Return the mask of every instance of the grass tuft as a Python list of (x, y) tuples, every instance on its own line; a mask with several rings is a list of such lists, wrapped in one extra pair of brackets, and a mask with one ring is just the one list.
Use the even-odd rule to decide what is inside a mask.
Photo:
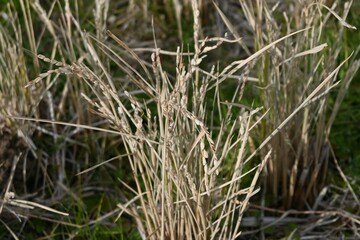
[[(359, 219), (354, 212), (359, 203), (354, 185), (340, 169), (330, 136), (341, 105), (359, 68), (358, 50), (342, 52), (342, 35), (357, 28), (347, 21), (353, 1), (293, 1), (275, 4), (271, 1), (218, 1), (210, 4), (203, 1), (126, 1), (117, 3), (108, 1), (21, 1), (10, 1), (0, 11), (0, 154), (0, 182), (2, 188), (0, 206), (1, 237), (30, 238), (203, 239), (236, 239), (247, 236), (300, 238), (318, 236), (319, 226), (330, 226), (327, 235), (358, 234)], [(328, 180), (332, 158), (347, 190), (332, 185)], [(335, 29), (338, 37), (329, 42), (330, 33)], [(351, 206), (348, 210), (338, 206), (345, 201)], [(340, 193), (342, 200), (328, 201)], [(279, 227), (283, 230), (278, 232), (271, 229)]]

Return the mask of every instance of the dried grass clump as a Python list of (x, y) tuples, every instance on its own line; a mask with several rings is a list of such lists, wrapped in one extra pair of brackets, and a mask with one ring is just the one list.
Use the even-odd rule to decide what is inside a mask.
[[(26, 231), (27, 222), (30, 217), (54, 222), (59, 221), (60, 215), (69, 215), (49, 208), (55, 205), (59, 208), (65, 195), (73, 190), (65, 184), (68, 180), (66, 174), (77, 168), (77, 163), (68, 160), (69, 152), (74, 156), (79, 152), (89, 157), (89, 148), (75, 138), (82, 133), (83, 129), (64, 128), (54, 122), (66, 120), (70, 126), (72, 121), (91, 124), (93, 119), (89, 118), (80, 110), (84, 107), (76, 101), (79, 88), (87, 90), (78, 83), (74, 84), (70, 82), (60, 86), (54, 84), (59, 75), (42, 74), (44, 81), (26, 88), (30, 80), (41, 73), (37, 51), (40, 47), (51, 55), (74, 61), (77, 53), (84, 53), (81, 43), (82, 37), (73, 28), (69, 1), (65, 1), (63, 7), (57, 0), (52, 3), (49, 10), (45, 10), (39, 1), (26, 1), (20, 0), (15, 3), (11, 0), (1, 12), (0, 37), (0, 143), (1, 192), (0, 211), (2, 229), (7, 229), (15, 239), (22, 236), (22, 231)], [(55, 10), (60, 8), (61, 22), (54, 21)], [(37, 121), (45, 117), (50, 125), (40, 125)], [(96, 141), (89, 133), (85, 133), (94, 145)], [(1, 231), (0, 237), (6, 237), (7, 231)], [(98, 5), (104, 4), (99, 1)]]
[[(41, 174), (36, 174), (36, 170), (40, 168), (39, 163), (39, 152), (33, 138), (36, 126), (28, 121), (16, 119), (18, 117), (39, 116), (39, 108), (38, 110), (39, 98), (44, 96), (43, 87), (39, 85), (37, 88), (26, 89), (24, 87), (30, 80), (31, 75), (38, 75), (40, 71), (37, 58), (28, 58), (28, 53), (24, 48), (28, 43), (32, 49), (36, 44), (33, 37), (34, 32), (30, 20), (29, 6), (27, 2), (20, 1), (23, 15), (26, 25), (22, 25), (18, 14), (14, 9), (14, 4), (10, 1), (4, 10), (1, 14), (0, 35), (0, 185), (1, 189), (0, 196), (0, 220), (1, 224), (11, 235), (16, 240), (18, 233), (11, 228), (15, 225), (22, 225), (30, 211), (36, 208), (67, 216), (68, 214), (60, 212), (42, 204), (27, 200), (27, 198), (39, 189), (36, 183), (41, 179)], [(1, 237), (4, 237), (4, 232), (1, 233)]]
[[(292, 39), (286, 39), (283, 44), (275, 46), (263, 55), (257, 65), (259, 80), (258, 94), (265, 109), (269, 110), (268, 114), (260, 126), (259, 135), (270, 138), (269, 145), (265, 147), (273, 150), (266, 169), (266, 186), (273, 197), (270, 203), (276, 206), (280, 205), (286, 209), (294, 208), (299, 209), (316, 209), (315, 201), (325, 185), (330, 153), (329, 134), (339, 106), (350, 83), (359, 66), (358, 61), (351, 61), (345, 78), (337, 82), (339, 69), (337, 62), (341, 47), (341, 38), (344, 28), (357, 29), (348, 24), (346, 20), (352, 1), (342, 4), (335, 0), (332, 6), (326, 6), (324, 1), (308, 1), (294, 3), (292, 12), (283, 12), (284, 25), (279, 25), (275, 18), (279, 5), (274, 5), (271, 9), (265, 1), (250, 2), (242, 0), (241, 5), (245, 11), (245, 15), (253, 30), (256, 49), (260, 49), (279, 38), (283, 32), (287, 34), (299, 29), (308, 29)], [(335, 23), (339, 23), (339, 32), (336, 40), (330, 47), (323, 39), (324, 32)], [(329, 93), (335, 86), (340, 88), (335, 108), (329, 110)], [(335, 12), (339, 10), (339, 5), (344, 8), (341, 17)], [(290, 116), (293, 118), (285, 125), (280, 124)]]
[[(30, 87), (53, 73), (71, 75), (83, 79), (93, 94), (81, 94), (99, 115), (107, 120), (122, 140), (136, 186), (131, 188), (128, 182), (120, 181), (128, 191), (129, 201), (117, 204), (122, 211), (119, 215), (126, 213), (135, 219), (138, 230), (142, 236), (152, 239), (235, 238), (240, 234), (240, 223), (250, 198), (259, 190), (254, 187), (267, 160), (269, 154), (258, 164), (246, 171), (242, 170), (251, 162), (252, 157), (247, 158), (246, 150), (254, 116), (261, 109), (247, 110), (243, 108), (234, 116), (232, 102), (241, 100), (244, 86), (251, 66), (245, 67), (267, 49), (265, 49), (244, 61), (235, 62), (221, 72), (215, 70), (215, 65), (209, 69), (200, 67), (206, 55), (228, 39), (217, 38), (208, 40), (199, 40), (199, 12), (197, 2), (193, 0), (192, 5), (194, 16), (194, 51), (186, 61), (183, 52), (178, 48), (175, 61), (176, 76), (172, 77), (162, 69), (160, 49), (155, 47), (151, 56), (152, 69), (148, 69), (148, 64), (139, 58), (137, 54), (111, 32), (107, 34), (134, 59), (138, 62), (138, 68), (131, 65), (115, 50), (90, 35), (83, 35), (86, 47), (89, 51), (90, 57), (89, 62), (96, 62), (99, 67), (97, 72), (83, 62), (74, 62), (70, 65), (39, 55), (39, 58), (57, 67), (42, 74), (27, 86)], [(126, 74), (128, 82), (119, 89), (111, 74), (98, 58), (98, 48)], [(235, 78), (231, 75), (243, 66), (246, 70), (235, 86), (233, 95), (228, 99), (222, 99), (219, 94), (223, 87), (221, 83), (227, 78)], [(221, 113), (219, 126), (211, 124), (215, 112)], [(249, 185), (241, 184), (241, 180), (250, 173), (253, 177)], [(222, 174), (224, 164), (232, 165), (232, 169)], [(208, 106), (207, 97), (215, 99), (212, 106)], [(146, 95), (138, 99), (135, 94), (140, 92)]]
[[(5, 120), (10, 128), (23, 129), (18, 124), (26, 122), (29, 130), (23, 135), (31, 150), (37, 148), (30, 139), (40, 136), (44, 148), (32, 153), (38, 164), (37, 182), (42, 182), (37, 200), (43, 204), (17, 198), (9, 187), (15, 171), (11, 173), (8, 187), (2, 196), (0, 211), (10, 205), (29, 209), (38, 208), (52, 212), (46, 219), (55, 222), (53, 229), (42, 231), (45, 235), (57, 230), (58, 226), (65, 226), (71, 238), (80, 235), (85, 227), (90, 230), (101, 224), (113, 224), (113, 220), (128, 217), (132, 219), (140, 236), (144, 239), (237, 239), (241, 234), (241, 227), (249, 224), (248, 217), (243, 221), (252, 196), (260, 191), (258, 182), (262, 170), (266, 169), (264, 189), (270, 189), (273, 199), (271, 203), (287, 208), (317, 208), (321, 199), (331, 147), (328, 136), (339, 105), (360, 62), (353, 60), (343, 80), (336, 81), (339, 70), (350, 57), (337, 64), (340, 45), (326, 51), (328, 44), (322, 42), (321, 38), (327, 22), (334, 16), (341, 22), (341, 28), (352, 27), (345, 22), (349, 6), (345, 5), (344, 15), (340, 17), (322, 1), (298, 3), (293, 19), (284, 13), (285, 25), (281, 28), (275, 20), (276, 4), (271, 10), (265, 1), (239, 1), (254, 37), (254, 44), (249, 48), (219, 5), (213, 6), (233, 37), (202, 37), (200, 18), (201, 0), (184, 1), (185, 6), (192, 9), (193, 27), (192, 51), (177, 47), (176, 52), (163, 50), (158, 47), (155, 26), (151, 27), (154, 48), (133, 49), (107, 28), (109, 1), (95, 1), (92, 14), (94, 33), (84, 32), (77, 12), (78, 2), (54, 1), (46, 8), (37, 1), (20, 1), (20, 3), (25, 22), (25, 29), (29, 43), (32, 71), (27, 69), (20, 36), (21, 30), (17, 21), (9, 21), (16, 27), (14, 39), (6, 37), (5, 30), (0, 29), (0, 42), (7, 46), (0, 49), (0, 57), (14, 54), (1, 69), (6, 79), (0, 82), (0, 124)], [(105, 195), (109, 192), (102, 181), (94, 183), (93, 172), (101, 167), (110, 167), (114, 170), (125, 164), (128, 175), (111, 184), (114, 196), (119, 203), (109, 212), (103, 213), (100, 206), (95, 219), (91, 215), (77, 220), (78, 215), (88, 215), (83, 196), (98, 191)], [(248, 57), (234, 60), (225, 66), (208, 64), (207, 57), (223, 47), (223, 43), (239, 45)], [(245, 89), (250, 80), (256, 84), (261, 107), (242, 106)], [(68, 214), (50, 208), (50, 199), (64, 200), (69, 194), (72, 201)], [(328, 92), (336, 86), (340, 88), (334, 109), (327, 117)], [(179, 39), (183, 37), (181, 22), (181, 3), (173, 0)], [(34, 33), (31, 13), (36, 13), (42, 23), (40, 36)], [(358, 224), (358, 218), (338, 211), (338, 216), (347, 216), (353, 225)], [(53, 40), (40, 52), (38, 47), (46, 37)], [(266, 199), (263, 194), (261, 213), (265, 224), (268, 220), (263, 211)], [(136, 1), (129, 1), (129, 9), (140, 6)], [(284, 218), (289, 214), (301, 214), (300, 210), (291, 212), (283, 211)], [(110, 155), (106, 153), (109, 143), (114, 150)], [(48, 71), (40, 71), (40, 66), (50, 65)], [(147, 16), (147, 4), (139, 10)], [(174, 68), (170, 70), (164, 67), (165, 61)], [(12, 228), (2, 222), (15, 238)], [(26, 71), (35, 76), (30, 82)], [(115, 159), (122, 159), (120, 163), (111, 165)], [(307, 235), (312, 229), (308, 228), (302, 234)], [(217, 62), (222, 63), (229, 60), (221, 58)], [(14, 169), (18, 161), (18, 156), (12, 165)], [(142, 58), (136, 51), (143, 51)], [(51, 151), (49, 146), (57, 146)]]

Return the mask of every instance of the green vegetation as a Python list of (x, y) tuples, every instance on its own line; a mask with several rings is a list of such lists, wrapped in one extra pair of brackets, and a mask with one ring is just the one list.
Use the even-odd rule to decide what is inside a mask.
[(321, 0), (313, 1), (243, 1), (133, 1), (35, 1), (14, 0), (0, 2), (0, 239), (222, 239), (255, 238), (290, 239), (358, 236), (360, 203), (357, 196), (360, 154), (356, 147), (359, 143), (359, 59), (360, 34), (355, 27), (360, 25), (356, 13), (360, 8), (359, 3)]

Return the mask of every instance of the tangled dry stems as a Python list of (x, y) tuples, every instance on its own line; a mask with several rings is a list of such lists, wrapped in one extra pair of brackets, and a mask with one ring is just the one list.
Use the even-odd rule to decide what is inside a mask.
[[(322, 147), (326, 142), (336, 110), (332, 114), (328, 123), (324, 124), (324, 118), (327, 94), (337, 83), (333, 82), (344, 62), (335, 67), (336, 51), (330, 59), (329, 69), (322, 53), (326, 45), (319, 42), (322, 29), (317, 24), (325, 24), (318, 19), (310, 18), (303, 22), (297, 22), (299, 31), (292, 31), (289, 20), (285, 37), (280, 36), (280, 27), (276, 25), (265, 2), (259, 1), (255, 7), (248, 1), (240, 2), (248, 21), (254, 32), (256, 51), (244, 59), (233, 61), (222, 69), (215, 66), (206, 66), (206, 56), (221, 47), (224, 42), (238, 43), (249, 54), (248, 49), (220, 8), (215, 8), (233, 35), (233, 41), (223, 37), (201, 39), (200, 8), (197, 1), (193, 0), (191, 4), (194, 22), (193, 29), (194, 52), (184, 53), (180, 47), (169, 55), (175, 56), (174, 62), (175, 74), (171, 75), (163, 67), (162, 54), (170, 54), (158, 47), (155, 35), (150, 63), (143, 60), (130, 47), (109, 31), (105, 35), (108, 1), (97, 1), (95, 10), (96, 36), (82, 31), (79, 23), (71, 12), (69, 1), (65, 1), (64, 29), (61, 33), (70, 46), (65, 49), (61, 48), (55, 26), (39, 3), (35, 1), (33, 7), (42, 19), (48, 32), (55, 40), (51, 54), (37, 54), (35, 38), (30, 20), (26, 26), (37, 72), (39, 68), (38, 59), (50, 64), (50, 70), (41, 73), (31, 82), (21, 83), (30, 91), (43, 90), (47, 93), (59, 80), (61, 75), (65, 75), (67, 80), (58, 109), (62, 110), (70, 90), (76, 100), (73, 104), (77, 110), (74, 114), (80, 119), (87, 119), (81, 109), (83, 98), (112, 130), (119, 136), (133, 177), (134, 185), (121, 181), (126, 192), (118, 206), (118, 218), (126, 213), (134, 219), (138, 231), (143, 238), (160, 239), (210, 239), (235, 238), (240, 235), (240, 224), (250, 200), (259, 190), (257, 184), (261, 171), (266, 167), (274, 197), (281, 198), (287, 207), (292, 206), (299, 184), (308, 165), (299, 165), (300, 157), (306, 158), (311, 138), (309, 133), (311, 124), (318, 125), (315, 142), (315, 165), (303, 202), (307, 202), (307, 196), (320, 186), (318, 179), (320, 170), (323, 166)], [(248, 79), (254, 79), (266, 90), (261, 94), (263, 108), (244, 107), (241, 102)], [(294, 86), (289, 73), (300, 59), (305, 59), (304, 66), (317, 62), (303, 73), (308, 81)], [(353, 62), (351, 70), (341, 84), (338, 105), (358, 67), (358, 62)], [(69, 191), (64, 185), (66, 177), (64, 161), (59, 161), (59, 172), (56, 185)], [(116, 79), (109, 66), (110, 61), (116, 65), (127, 78), (124, 86)], [(255, 131), (263, 133), (259, 146), (250, 154), (247, 150)], [(326, 6), (320, 3), (305, 6), (302, 13), (317, 16), (317, 8)], [(236, 79), (231, 96), (224, 99), (220, 93), (226, 91), (228, 79)], [(5, 112), (5, 116), (11, 116), (14, 123), (29, 112), (14, 113), (17, 106)], [(352, 27), (345, 22), (346, 14), (341, 18), (329, 8), (324, 7), (346, 27)], [(49, 120), (56, 133), (61, 113)], [(308, 116), (312, 106), (320, 100), (321, 106), (313, 116)], [(265, 29), (261, 28), (256, 14), (265, 18)], [(23, 12), (29, 14), (29, 3), (21, 2)], [(300, 134), (295, 132), (298, 121), (304, 126)], [(68, 126), (87, 128), (82, 124), (61, 123)], [(220, 124), (213, 123), (215, 113), (219, 113)], [(94, 118), (89, 121), (88, 129), (103, 130), (92, 126)], [(291, 45), (295, 38), (301, 39), (295, 47)], [(296, 152), (291, 161), (287, 154), (292, 151)], [(64, 56), (66, 50), (71, 56), (67, 62)], [(209, 105), (208, 97), (214, 98), (213, 104)], [(249, 184), (243, 180), (251, 175)], [(112, 47), (115, 42), (122, 50)], [(356, 226), (357, 219), (350, 217)], [(63, 60), (53, 60), (59, 55)], [(145, 96), (137, 97), (135, 93), (140, 93)], [(255, 78), (249, 75), (259, 73)], [(273, 86), (282, 86), (281, 90)], [(80, 57), (74, 52), (75, 47)], [(325, 131), (325, 136), (318, 136)], [(54, 140), (59, 135), (53, 134)], [(285, 96), (282, 100), (275, 98)], [(297, 137), (294, 141), (290, 135)], [(90, 169), (81, 172), (89, 173)], [(289, 85), (283, 83), (284, 78)], [(28, 96), (26, 92), (20, 96)], [(72, 25), (76, 30), (73, 34)]]

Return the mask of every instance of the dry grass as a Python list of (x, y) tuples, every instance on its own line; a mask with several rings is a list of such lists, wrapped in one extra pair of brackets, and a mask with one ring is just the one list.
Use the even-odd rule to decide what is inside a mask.
[[(330, 148), (328, 137), (340, 103), (359, 65), (358, 61), (350, 60), (350, 67), (342, 82), (336, 81), (339, 70), (350, 57), (336, 64), (340, 46), (335, 45), (331, 50), (321, 39), (327, 22), (334, 17), (345, 27), (352, 28), (346, 23), (347, 7), (341, 17), (320, 2), (297, 5), (293, 18), (284, 14), (284, 27), (277, 24), (273, 12), (264, 1), (239, 1), (254, 38), (254, 44), (249, 48), (219, 5), (214, 8), (233, 37), (203, 37), (200, 12), (209, 7), (196, 0), (166, 4), (168, 15), (174, 7), (178, 38), (184, 38), (181, 17), (185, 10), (192, 14), (192, 51), (179, 47), (175, 49), (159, 49), (156, 27), (152, 27), (152, 48), (130, 48), (119, 35), (106, 30), (109, 7), (109, 1), (95, 1), (91, 18), (93, 32), (84, 32), (78, 10), (84, 2), (54, 1), (45, 8), (41, 3), (20, 0), (24, 24), (22, 29), (14, 10), (9, 8), (6, 22), (9, 27), (0, 29), (0, 61), (6, 63), (1, 65), (0, 120), (5, 123), (2, 129), (17, 134), (26, 142), (28, 150), (14, 158), (13, 169), (24, 155), (33, 162), (37, 172), (33, 192), (17, 192), (21, 200), (12, 196), (18, 186), (12, 184), (13, 170), (6, 191), (2, 192), (2, 207), (17, 204), (23, 208), (36, 207), (50, 212), (46, 214), (27, 209), (22, 216), (15, 210), (9, 209), (20, 219), (29, 216), (57, 223), (52, 228), (41, 231), (44, 236), (54, 233), (58, 226), (67, 226), (67, 234), (72, 238), (80, 236), (85, 226), (90, 232), (98, 225), (112, 225), (113, 221), (130, 217), (142, 239), (236, 239), (249, 219), (242, 221), (250, 205), (250, 198), (260, 191), (259, 181), (263, 168), (266, 175), (264, 189), (269, 188), (274, 198), (273, 203), (280, 203), (287, 209), (297, 207), (315, 210), (317, 201), (324, 186)], [(105, 213), (98, 207), (96, 217), (75, 218), (82, 214), (87, 215), (84, 195), (94, 193), (87, 190), (92, 188), (105, 194), (112, 190), (118, 203)], [(222, 48), (224, 44), (233, 44), (242, 48), (246, 58), (237, 59), (224, 66), (208, 64), (207, 57)], [(261, 107), (245, 106), (240, 104), (250, 81), (257, 85)], [(114, 171), (124, 168), (128, 175), (105, 186), (104, 167)], [(60, 201), (69, 197), (78, 209), (65, 208), (69, 215), (56, 210), (61, 204), (50, 207), (50, 198)], [(340, 87), (336, 104), (329, 117), (326, 115), (329, 98), (328, 93), (334, 87)], [(129, 0), (129, 9), (138, 9), (147, 17), (147, 6)], [(26, 35), (30, 57), (23, 52), (23, 31)], [(41, 22), (41, 27), (35, 25), (31, 16), (35, 13)], [(171, 71), (164, 67), (164, 61), (172, 63)], [(18, 235), (2, 221), (14, 238)], [(104, 182), (95, 182), (97, 171)], [(353, 220), (358, 225), (356, 217), (340, 212)], [(219, 63), (229, 60), (216, 59)], [(31, 63), (31, 70), (24, 67)], [(290, 212), (283, 212), (285, 218)]]
[[(205, 100), (210, 86), (216, 86), (214, 109), (222, 105), (218, 93), (221, 87), (219, 79), (230, 76), (227, 72), (221, 73), (215, 72), (215, 67), (200, 70), (199, 66), (205, 53), (217, 47), (206, 46), (207, 42), (198, 40), (199, 24), (194, 20), (194, 51), (188, 65), (184, 64), (183, 55), (179, 47), (176, 56), (176, 72), (175, 83), (170, 80), (167, 73), (162, 69), (160, 49), (155, 48), (152, 58), (152, 71), (148, 69), (147, 65), (124, 43), (109, 31), (108, 35), (137, 61), (144, 76), (134, 67), (128, 64), (117, 52), (90, 35), (84, 35), (86, 47), (90, 52), (93, 61), (97, 60), (96, 46), (102, 49), (103, 53), (125, 72), (129, 79), (127, 88), (122, 88), (120, 95), (116, 88), (117, 84), (104, 66), (98, 60), (101, 70), (97, 74), (84, 63), (73, 63), (69, 65), (38, 55), (40, 59), (58, 67), (42, 74), (27, 86), (31, 87), (53, 73), (71, 75), (84, 80), (91, 89), (92, 95), (82, 94), (97, 113), (108, 121), (110, 125), (121, 137), (132, 172), (136, 187), (131, 187), (123, 181), (124, 187), (134, 194), (128, 202), (117, 204), (122, 210), (119, 216), (124, 212), (133, 217), (142, 236), (153, 239), (165, 238), (176, 239), (195, 237), (205, 239), (211, 238), (236, 237), (239, 233), (240, 222), (250, 197), (257, 191), (255, 187), (260, 172), (268, 157), (248, 172), (242, 172), (246, 155), (245, 148), (247, 144), (250, 129), (255, 128), (250, 124), (252, 118), (260, 110), (243, 111), (235, 117), (232, 113), (232, 105), (227, 106), (227, 113), (221, 120), (222, 124), (215, 134), (206, 126), (212, 116)], [(235, 165), (225, 180), (218, 177), (226, 160)], [(250, 186), (242, 186), (240, 182), (243, 176), (255, 172)], [(239, 81), (239, 86), (230, 100), (241, 99), (242, 81)], [(137, 98), (126, 89), (144, 93), (147, 97)], [(198, 7), (194, 0), (192, 8), (195, 14)], [(198, 20), (198, 16), (194, 14), (194, 19)]]
[[(245, 0), (241, 5), (246, 11), (245, 15), (254, 32), (255, 47), (259, 49), (279, 38), (279, 34), (283, 32), (288, 34), (297, 29), (309, 29), (293, 39), (286, 39), (282, 45), (275, 46), (262, 57), (258, 64), (259, 86), (258, 92), (264, 109), (271, 109), (259, 129), (259, 135), (270, 138), (268, 147), (274, 150), (266, 168), (266, 185), (274, 197), (270, 204), (279, 204), (286, 209), (292, 208), (316, 210), (315, 200), (325, 185), (330, 153), (329, 135), (338, 107), (329, 110), (329, 93), (335, 86), (340, 88), (336, 102), (336, 106), (340, 105), (344, 94), (359, 66), (358, 61), (351, 60), (348, 76), (340, 82), (337, 77), (340, 67), (336, 67), (341, 46), (341, 35), (345, 28), (356, 29), (347, 23), (346, 19), (352, 2), (345, 3), (343, 14), (340, 16), (335, 13), (338, 9), (339, 2), (335, 0), (330, 8), (325, 5), (325, 1), (297, 3), (293, 3), (294, 12), (284, 13), (285, 24), (281, 26), (275, 21), (274, 12), (265, 2), (251, 3)], [(337, 41), (329, 48), (323, 36), (329, 25), (333, 24), (334, 19), (339, 21), (339, 32)], [(290, 116), (294, 116), (286, 125), (280, 124)], [(326, 114), (330, 111), (330, 117)]]

